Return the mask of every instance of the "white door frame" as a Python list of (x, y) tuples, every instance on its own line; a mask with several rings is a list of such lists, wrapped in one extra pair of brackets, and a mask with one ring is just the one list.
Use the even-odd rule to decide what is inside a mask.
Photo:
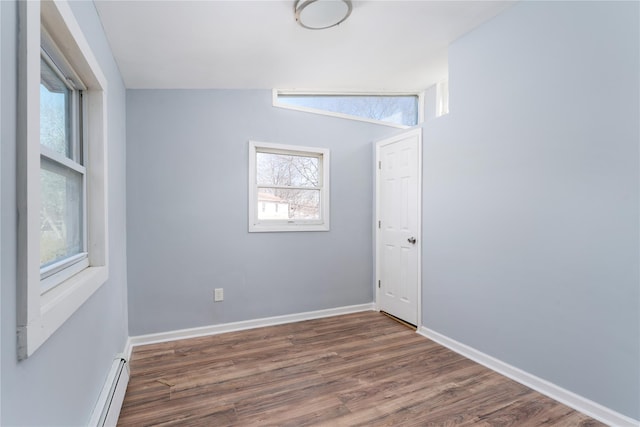
[(418, 261), (417, 264), (417, 279), (418, 283), (417, 296), (417, 331), (420, 331), (422, 316), (421, 304), (422, 284), (421, 274), (422, 260), (422, 181), (423, 177), (422, 170), (422, 128), (416, 128), (388, 138), (375, 142), (375, 161), (374, 165), (375, 175), (375, 206), (374, 227), (375, 231), (374, 240), (375, 266), (375, 279), (374, 283), (375, 295), (375, 309), (380, 312), (380, 290), (379, 286), (380, 280), (380, 231), (379, 224), (381, 211), (380, 196), (380, 153), (381, 147), (397, 142), (411, 135), (418, 135), (418, 190), (417, 213), (418, 217), (417, 232), (418, 239), (417, 252)]

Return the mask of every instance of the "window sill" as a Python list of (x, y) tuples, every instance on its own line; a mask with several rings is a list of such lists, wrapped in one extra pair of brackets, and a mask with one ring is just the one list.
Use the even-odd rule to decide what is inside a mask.
[(249, 232), (288, 232), (311, 231), (330, 231), (329, 223), (324, 223), (322, 224), (254, 224), (249, 226)]
[(21, 359), (28, 357), (41, 345), (90, 297), (108, 280), (108, 269), (105, 265), (98, 267), (89, 267), (66, 280), (54, 288), (41, 295), (39, 315), (30, 321), (27, 326), (19, 329), (19, 350)]

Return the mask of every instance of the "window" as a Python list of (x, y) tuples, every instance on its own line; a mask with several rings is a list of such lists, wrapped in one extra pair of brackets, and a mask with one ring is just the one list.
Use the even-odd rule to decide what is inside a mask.
[(249, 142), (249, 232), (301, 231), (329, 231), (329, 149), (313, 148), (254, 142)]
[(108, 279), (106, 188), (106, 81), (67, 1), (18, 2), (21, 25), (19, 37), (18, 134), (18, 245), (17, 330), (19, 359), (28, 358)]
[(448, 80), (440, 81), (436, 86), (436, 117), (439, 117), (449, 113), (449, 95)]
[(274, 90), (273, 100), (274, 106), (327, 115), (371, 122), (404, 128), (416, 125), (422, 121), (422, 95), (417, 93), (403, 94), (393, 93), (381, 94), (317, 93)]
[[(71, 68), (64, 72), (57, 64), (66, 64), (64, 58), (50, 47), (43, 47), (41, 52), (40, 115), (40, 254), (41, 292), (45, 292), (88, 266), (88, 255), (86, 247), (86, 224), (85, 220), (86, 204), (86, 170), (83, 157), (85, 151), (83, 133), (82, 85)], [(53, 46), (50, 40), (46, 45)]]

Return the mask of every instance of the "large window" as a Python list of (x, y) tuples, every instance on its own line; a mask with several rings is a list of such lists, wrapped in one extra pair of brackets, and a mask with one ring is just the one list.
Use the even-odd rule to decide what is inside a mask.
[(21, 26), (19, 35), (18, 134), (17, 200), (18, 208), (18, 247), (17, 322), (18, 356), (22, 360), (33, 354), (108, 278), (106, 162), (106, 80), (67, 2), (63, 0), (18, 2)]
[(249, 232), (286, 231), (325, 231), (329, 229), (329, 149), (291, 146), (276, 144), (250, 142), (249, 155), (249, 181), (250, 185), (249, 216)]
[(383, 93), (379, 94), (373, 93), (369, 94), (363, 93), (321, 93), (274, 90), (273, 97), (274, 106), (315, 113), (382, 124), (404, 128), (414, 126), (422, 121), (422, 95), (417, 93)]
[(86, 247), (86, 223), (85, 219), (86, 207), (86, 169), (84, 165), (84, 140), (83, 115), (81, 83), (72, 69), (66, 67), (66, 62), (59, 52), (50, 47), (43, 47), (41, 55), (40, 111), (40, 268), (42, 283), (41, 292), (45, 292), (60, 283), (67, 278), (88, 266), (88, 255)]

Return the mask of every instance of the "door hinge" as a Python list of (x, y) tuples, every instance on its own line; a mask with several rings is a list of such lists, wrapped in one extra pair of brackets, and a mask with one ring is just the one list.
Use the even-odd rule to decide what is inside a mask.
[(381, 161), (379, 161), (378, 164), (378, 168), (381, 169)]
[(379, 219), (378, 223), (378, 227), (380, 230), (381, 226), (381, 222)]
[(378, 288), (382, 287), (381, 286), (381, 282), (382, 281), (378, 280)]

